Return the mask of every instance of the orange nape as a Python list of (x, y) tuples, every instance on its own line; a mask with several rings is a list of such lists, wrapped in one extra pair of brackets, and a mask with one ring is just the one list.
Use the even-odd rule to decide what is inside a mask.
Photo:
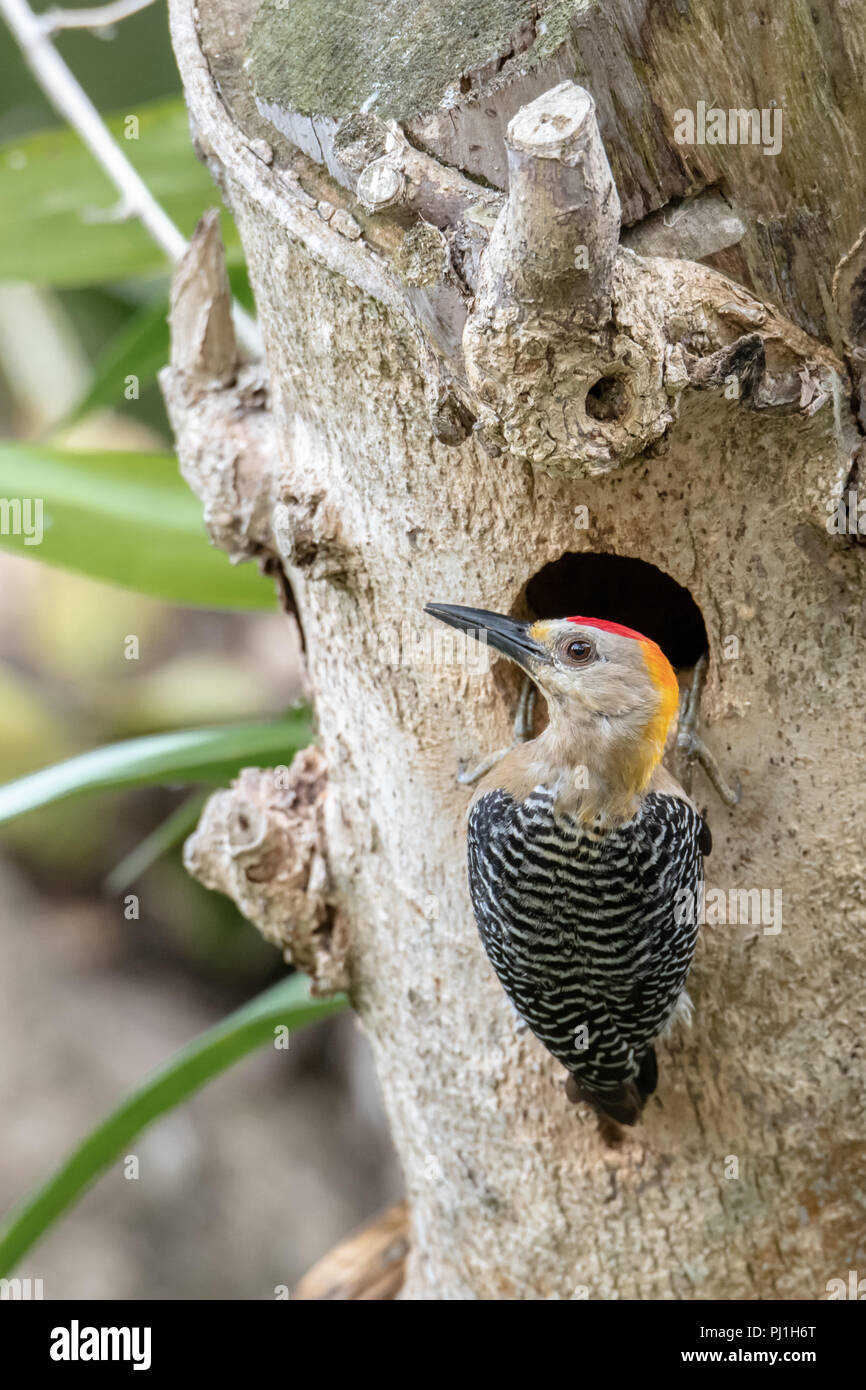
[(638, 631), (613, 621), (581, 616), (568, 617), (567, 621), (578, 625), (600, 629), (633, 639), (641, 643), (642, 653), (649, 676), (659, 696), (659, 708), (645, 729), (645, 737), (661, 759), (671, 724), (676, 715), (679, 704), (679, 686), (676, 675), (670, 663), (658, 644)]

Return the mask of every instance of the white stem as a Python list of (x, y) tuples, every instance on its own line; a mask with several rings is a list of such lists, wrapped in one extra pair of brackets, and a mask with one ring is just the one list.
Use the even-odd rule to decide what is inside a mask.
[[(25, 0), (0, 0), (0, 9), (40, 87), (56, 109), (80, 136), (120, 192), (125, 209), (140, 220), (152, 238), (175, 265), (187, 250), (187, 240), (154, 197), (113, 138), (94, 105), (71, 71), (55, 49), (40, 20), (31, 10)], [(262, 352), (261, 340), (256, 322), (236, 303), (233, 312), (239, 339), (246, 350), (257, 356)]]
[(34, 17), (39, 27), (46, 36), (62, 30), (79, 28), (94, 29), (105, 28), (121, 21), (150, 6), (156, 0), (113, 0), (115, 2), (91, 8), (75, 10), (59, 8), (48, 10), (44, 14)]

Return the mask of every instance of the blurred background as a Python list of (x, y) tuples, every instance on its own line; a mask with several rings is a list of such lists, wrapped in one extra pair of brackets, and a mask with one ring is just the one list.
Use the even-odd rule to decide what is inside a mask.
[[(181, 806), (188, 822), (192, 787), (99, 792), (39, 809), (3, 825), (0, 846), (0, 1208), (4, 1212), (53, 1169), (130, 1087), (177, 1049), (285, 974), (286, 966), (224, 898), (201, 889), (182, 870), (180, 842), (138, 868), (125, 858)], [(275, 1285), (292, 1285), (321, 1254), (400, 1195), (400, 1183), (366, 1043), (349, 1012), (293, 1035), (287, 1052), (266, 1046), (225, 1073), (134, 1141), (141, 1177), (130, 1181), (117, 1162), (24, 1259), (14, 1273), (43, 1280), (45, 1298), (273, 1298)], [(102, 452), (163, 455), (173, 448), (155, 376), (167, 356), (168, 267), (139, 226), (116, 217), (117, 196), (88, 153), (55, 117), (0, 18), (0, 434), (5, 457), (34, 470), (32, 495), (39, 495), (39, 452), (8, 454), (11, 443), (50, 447), (86, 466)], [(101, 582), (111, 566), (90, 542), (71, 555), (53, 549), (50, 532), (44, 547), (0, 550), (0, 783), (80, 752), (141, 734), (278, 716), (304, 694), (299, 645), (292, 620), (279, 612), (268, 581), (245, 576), (235, 612), (176, 602)], [(186, 235), (218, 194), (192, 154), (163, 4), (158, 3), (100, 35), (81, 30), (58, 35), (57, 47), (118, 134), (136, 117), (138, 133), (123, 146)], [(238, 243), (225, 216), (234, 291), (252, 308)], [(130, 891), (139, 899), (139, 918), (129, 921), (123, 907)], [(152, 544), (144, 527), (132, 546)], [(128, 637), (137, 637), (138, 656), (130, 659)]]

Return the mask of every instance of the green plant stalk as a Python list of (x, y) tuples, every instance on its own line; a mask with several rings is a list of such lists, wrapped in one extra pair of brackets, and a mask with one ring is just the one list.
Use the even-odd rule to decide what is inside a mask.
[(42, 1186), (25, 1198), (9, 1215), (0, 1228), (0, 1276), (5, 1277), (36, 1242), (150, 1123), (177, 1105), (244, 1056), (274, 1038), (274, 1030), (281, 1025), (293, 1030), (345, 1010), (349, 1002), (343, 994), (326, 999), (310, 999), (307, 993), (308, 978), (296, 974), (269, 989), (194, 1040), (150, 1075), (95, 1129)]
[(175, 808), (168, 817), (159, 824), (119, 861), (104, 881), (104, 888), (107, 894), (121, 894), (129, 887), (160, 858), (184, 839), (197, 823), (207, 797), (206, 792), (195, 792)]

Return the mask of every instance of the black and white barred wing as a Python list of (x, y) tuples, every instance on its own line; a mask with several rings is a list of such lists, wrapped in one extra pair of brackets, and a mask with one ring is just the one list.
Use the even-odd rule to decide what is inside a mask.
[(691, 966), (696, 939), (700, 889), (703, 881), (703, 852), (709, 852), (709, 832), (701, 816), (682, 798), (654, 793), (645, 800), (640, 816), (620, 833), (630, 836), (629, 856), (634, 876), (635, 919), (632, 923), (634, 945), (629, 964), (631, 980), (625, 991), (614, 989), (610, 1011), (637, 1051), (647, 1046), (662, 1032), (677, 1007)]
[(652, 1042), (675, 1010), (690, 966), (696, 929), (683, 892), (696, 894), (702, 875), (700, 844), (702, 818), (680, 799), (653, 793), (632, 822), (600, 838), (588, 835), (573, 818), (553, 818), (551, 794), (540, 789), (518, 805), (503, 791), (488, 792), (473, 807), (469, 828), (469, 883), (481, 938), (495, 971), (514, 1005), (549, 1051), (592, 1091), (610, 1095), (638, 1076)]

